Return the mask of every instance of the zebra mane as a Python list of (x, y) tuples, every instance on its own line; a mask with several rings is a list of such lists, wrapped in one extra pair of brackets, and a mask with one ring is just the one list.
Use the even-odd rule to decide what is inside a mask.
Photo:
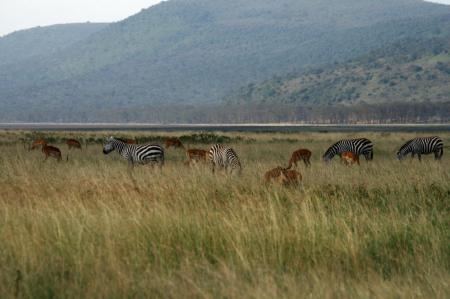
[(104, 144), (110, 144), (114, 149), (119, 151), (120, 154), (124, 149), (128, 147), (128, 145), (124, 142), (119, 139), (112, 136), (111, 136), (107, 138), (106, 139), (106, 143)]
[(112, 137), (114, 140), (119, 141), (123, 143), (126, 143), (126, 140), (122, 138), (114, 137)]
[(398, 151), (398, 153), (399, 153), (407, 149), (408, 146), (414, 141), (416, 140), (414, 139), (412, 139), (408, 141), (403, 145), (402, 145)]
[(122, 143), (126, 144), (125, 143), (121, 138), (118, 138), (111, 136), (107, 138), (106, 137), (106, 142), (109, 143)]

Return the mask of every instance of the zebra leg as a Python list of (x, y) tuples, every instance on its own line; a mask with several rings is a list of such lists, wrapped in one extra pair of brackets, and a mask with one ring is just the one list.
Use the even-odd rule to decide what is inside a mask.
[(162, 170), (162, 168), (164, 165), (164, 159), (159, 159), (157, 162), (159, 169)]
[(132, 159), (128, 159), (128, 167), (129, 169), (133, 169), (134, 167), (134, 161)]
[(443, 149), (439, 149), (439, 150), (435, 152), (435, 160), (440, 160), (442, 158), (443, 154)]
[(422, 154), (418, 153), (418, 159), (421, 163), (421, 155)]

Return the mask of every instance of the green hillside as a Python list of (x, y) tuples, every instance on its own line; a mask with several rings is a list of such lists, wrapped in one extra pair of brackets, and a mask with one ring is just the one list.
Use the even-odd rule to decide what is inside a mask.
[(0, 65), (17, 63), (33, 57), (44, 55), (48, 55), (62, 50), (100, 30), (107, 26), (107, 24), (95, 23), (85, 23), (81, 24), (68, 24), (56, 25), (45, 27), (38, 27), (26, 30), (21, 30), (0, 38)]
[(450, 7), (416, 0), (345, 0), (341, 1), (323, 0), (282, 0), (278, 1), (260, 0), (172, 0), (152, 7), (121, 22), (112, 24), (99, 31), (60, 50), (0, 66), (0, 103), (4, 108), (0, 113), (0, 121), (87, 121), (108, 120), (112, 113), (115, 119), (133, 120), (134, 111), (150, 110), (161, 104), (168, 105), (217, 103), (232, 90), (253, 82), (260, 82), (276, 74), (281, 75), (355, 58), (390, 43), (410, 37), (424, 37), (441, 36), (450, 29)]
[(411, 103), (426, 102), (441, 102), (450, 101), (450, 36), (438, 39), (412, 39), (404, 41), (366, 55), (359, 59), (335, 66), (320, 68), (298, 74), (274, 78), (259, 84), (251, 84), (241, 89), (228, 97), (228, 101), (236, 103), (274, 103), (292, 105), (308, 105), (355, 104), (359, 103), (376, 104), (399, 102)]

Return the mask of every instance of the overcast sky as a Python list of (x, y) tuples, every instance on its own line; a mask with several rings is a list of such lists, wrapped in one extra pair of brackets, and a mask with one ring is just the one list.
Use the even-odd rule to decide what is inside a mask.
[[(10, 33), (14, 31), (38, 26), (42, 26), (65, 23), (86, 22), (109, 22), (121, 20), (140, 11), (142, 8), (146, 8), (161, 1), (159, 0), (0, 0), (0, 36)], [(434, 2), (450, 4), (450, 0), (435, 0)]]
[(0, 0), (0, 36), (19, 30), (39, 26), (43, 26), (55, 24), (83, 22), (108, 22), (121, 20), (140, 11), (142, 8), (146, 8), (160, 2), (160, 0)]

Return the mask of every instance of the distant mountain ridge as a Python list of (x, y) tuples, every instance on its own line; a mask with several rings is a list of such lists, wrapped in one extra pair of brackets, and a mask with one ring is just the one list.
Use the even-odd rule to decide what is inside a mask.
[(30, 58), (57, 52), (77, 42), (86, 38), (92, 34), (106, 27), (108, 23), (81, 23), (77, 24), (65, 24), (42, 27), (37, 27), (25, 30), (17, 31), (0, 38), (0, 65), (17, 63)]
[(171, 0), (152, 7), (125, 20), (105, 26), (61, 49), (40, 51), (39, 55), (8, 58), (14, 63), (0, 64), (0, 103), (4, 108), (0, 113), (0, 120), (45, 121), (86, 120), (95, 121), (108, 111), (122, 111), (124, 119), (129, 119), (128, 110), (134, 110), (138, 107), (149, 109), (156, 105), (169, 105), (186, 104), (199, 105), (217, 103), (231, 91), (253, 82), (259, 82), (275, 75), (280, 75), (351, 59), (405, 38), (441, 36), (450, 23), (450, 7), (414, 0), (344, 0), (340, 1), (324, 0), (227, 0)]

